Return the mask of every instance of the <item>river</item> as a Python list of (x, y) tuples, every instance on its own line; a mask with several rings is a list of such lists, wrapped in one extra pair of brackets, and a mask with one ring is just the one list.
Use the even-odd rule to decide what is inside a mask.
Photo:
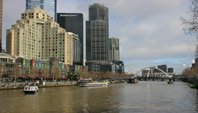
[(38, 93), (34, 95), (27, 95), (23, 94), (22, 90), (4, 90), (0, 91), (0, 113), (198, 113), (198, 90), (193, 89), (189, 88), (187, 84), (182, 82), (175, 82), (171, 85), (164, 82), (154, 82), (149, 81), (145, 82), (140, 82), (137, 84), (129, 84), (125, 83), (121, 84), (113, 84), (108, 87), (100, 88), (90, 88), (73, 86), (63, 87), (44, 88), (40, 89)]

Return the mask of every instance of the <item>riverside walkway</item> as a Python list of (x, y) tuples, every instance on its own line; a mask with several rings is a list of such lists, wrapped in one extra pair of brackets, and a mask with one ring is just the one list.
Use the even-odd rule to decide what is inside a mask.
[[(0, 90), (15, 89), (21, 89), (26, 85), (34, 83), (37, 83), (35, 82), (15, 82), (17, 83), (11, 82), (5, 82), (7, 83), (0, 82)], [(39, 83), (38, 85), (40, 88), (45, 87), (56, 87), (67, 86), (71, 86), (76, 84), (76, 81), (52, 81), (48, 82), (50, 81), (45, 81), (45, 83), (43, 84)]]

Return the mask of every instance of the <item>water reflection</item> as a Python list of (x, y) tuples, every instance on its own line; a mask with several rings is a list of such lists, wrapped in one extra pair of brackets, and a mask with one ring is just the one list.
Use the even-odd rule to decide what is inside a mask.
[(172, 85), (169, 85), (164, 82), (141, 82), (135, 85), (129, 84), (115, 84), (108, 87), (100, 88), (96, 88), (74, 87), (68, 87), (46, 88), (40, 89), (36, 95), (24, 95), (22, 90), (18, 90), (0, 91), (0, 113), (141, 113), (177, 113), (198, 113), (198, 90), (190, 89), (185, 83), (177, 82)]
[(198, 90), (196, 90), (196, 99), (197, 111), (198, 113)]
[(120, 108), (116, 105), (119, 105), (119, 98), (115, 98), (118, 97), (119, 93), (117, 90), (119, 90), (119, 88), (115, 89), (114, 87), (105, 87), (103, 88), (82, 88), (81, 95), (82, 93), (80, 100), (82, 100), (82, 105), (81, 103), (82, 108), (82, 112), (88, 112), (92, 113), (92, 112), (96, 113), (107, 112), (109, 112), (107, 111), (117, 113), (119, 112), (117, 108)]

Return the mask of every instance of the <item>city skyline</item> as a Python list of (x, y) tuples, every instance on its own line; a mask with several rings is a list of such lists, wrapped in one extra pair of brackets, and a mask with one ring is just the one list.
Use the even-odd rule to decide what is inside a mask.
[[(191, 64), (194, 57), (195, 43), (195, 39), (193, 36), (185, 35), (181, 24), (180, 17), (185, 16), (187, 11), (189, 7), (188, 2), (184, 0), (174, 0), (176, 1), (168, 0), (150, 0), (142, 2), (138, 0), (129, 1), (123, 0), (118, 0), (118, 2), (107, 1), (103, 0), (93, 0), (93, 2), (100, 3), (104, 4), (109, 10), (109, 24), (110, 37), (119, 37), (120, 41), (121, 48), (121, 52), (120, 54), (121, 58), (125, 63), (126, 69), (135, 71), (140, 68), (161, 64), (166, 64), (170, 67), (174, 67), (177, 71), (181, 71), (184, 65), (182, 64), (187, 64), (184, 66), (188, 66)], [(14, 1), (8, 0), (4, 3), (3, 38), (3, 48), (5, 48), (5, 32), (7, 28), (18, 20), (21, 14), (25, 9), (25, 0), (15, 3), (11, 3)], [(86, 21), (88, 19), (88, 7), (93, 3), (87, 0), (82, 2), (71, 0), (59, 0), (57, 8), (59, 12), (72, 12), (83, 13)], [(12, 11), (9, 7), (13, 7)], [(141, 9), (142, 6), (145, 9)], [(14, 7), (16, 5), (19, 7)]]

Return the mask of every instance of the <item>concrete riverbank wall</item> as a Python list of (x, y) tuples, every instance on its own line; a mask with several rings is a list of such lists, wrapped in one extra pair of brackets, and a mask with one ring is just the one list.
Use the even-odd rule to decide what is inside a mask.
[(0, 90), (5, 90), (16, 89), (20, 89), (24, 88), (25, 85), (33, 84), (37, 84), (39, 88), (50, 87), (59, 87), (68, 86), (72, 86), (76, 84), (76, 81), (54, 81), (52, 82), (37, 83), (35, 82), (20, 82), (12, 83), (14, 82), (4, 83), (0, 82)]

